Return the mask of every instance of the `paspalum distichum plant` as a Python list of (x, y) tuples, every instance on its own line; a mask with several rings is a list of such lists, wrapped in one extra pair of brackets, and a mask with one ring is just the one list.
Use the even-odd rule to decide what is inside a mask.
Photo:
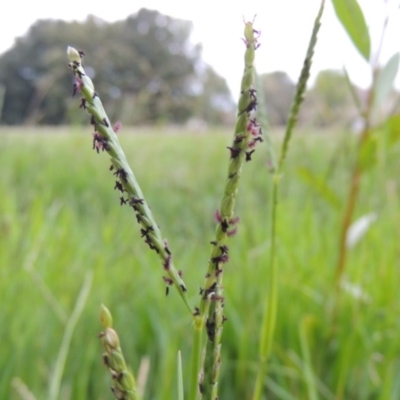
[[(188, 400), (216, 400), (218, 396), (218, 386), (221, 361), (221, 338), (224, 324), (228, 318), (224, 315), (223, 279), (229, 256), (229, 237), (237, 234), (239, 218), (235, 213), (235, 205), (243, 166), (252, 159), (256, 146), (265, 141), (272, 152), (268, 133), (257, 119), (258, 94), (255, 82), (254, 60), (259, 43), (260, 32), (253, 27), (254, 21), (245, 22), (244, 35), (244, 69), (241, 81), (236, 123), (231, 144), (227, 146), (228, 158), (228, 168), (225, 181), (222, 186), (222, 198), (215, 215), (217, 223), (214, 237), (211, 241), (211, 251), (198, 304), (194, 306), (188, 301), (187, 288), (181, 273), (174, 264), (173, 254), (157, 223), (124, 153), (117, 136), (120, 124), (113, 125), (106, 113), (92, 81), (86, 74), (82, 60), (84, 52), (68, 47), (69, 64), (74, 76), (73, 95), (80, 95), (80, 107), (88, 112), (93, 130), (93, 149), (98, 153), (107, 153), (111, 162), (109, 169), (115, 178), (115, 190), (119, 192), (119, 203), (131, 209), (138, 223), (141, 235), (146, 245), (157, 254), (160, 260), (160, 272), (166, 286), (166, 295), (172, 287), (178, 293), (185, 305), (193, 322), (193, 345), (189, 388), (184, 387), (182, 379), (178, 380), (179, 399), (183, 399), (186, 390)], [(301, 103), (303, 99), (311, 66), (311, 62), (324, 5), (323, 0), (316, 20), (293, 102), (279, 160), (276, 166), (272, 160), (271, 169), (273, 173), (272, 187), (273, 199), (271, 211), (271, 225), (272, 247), (270, 253), (269, 266), (271, 273), (260, 339), (260, 364), (253, 399), (261, 399), (266, 365), (271, 349), (277, 309), (277, 290), (275, 265), (275, 227), (277, 215), (278, 189), (284, 162)], [(117, 332), (113, 328), (112, 315), (106, 307), (102, 305), (101, 320), (104, 328), (99, 336), (104, 347), (103, 362), (110, 372), (112, 383), (112, 391), (116, 399), (139, 399), (134, 377), (126, 364)], [(181, 365), (178, 360), (178, 374), (182, 376)]]

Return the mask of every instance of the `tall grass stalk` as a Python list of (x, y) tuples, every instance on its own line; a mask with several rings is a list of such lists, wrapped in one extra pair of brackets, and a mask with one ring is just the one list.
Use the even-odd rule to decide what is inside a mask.
[[(360, 193), (361, 184), (366, 171), (374, 164), (375, 151), (374, 146), (374, 134), (379, 126), (385, 124), (396, 111), (396, 102), (391, 109), (379, 116), (379, 112), (383, 109), (382, 104), (392, 89), (398, 70), (398, 60), (399, 54), (393, 56), (383, 68), (378, 65), (386, 33), (390, 15), (388, 11), (383, 21), (378, 47), (372, 56), (364, 58), (370, 65), (372, 81), (371, 85), (366, 92), (364, 101), (361, 101), (346, 72), (346, 76), (349, 87), (363, 125), (358, 138), (356, 152), (350, 179), (348, 191), (341, 222), (338, 246), (338, 253), (335, 268), (334, 282), (335, 286), (335, 303), (339, 302), (339, 294), (345, 272), (349, 249), (348, 236), (350, 227), (354, 221), (354, 216)], [(338, 16), (349, 34), (350, 28), (347, 24), (352, 21), (342, 10), (337, 9)], [(364, 35), (370, 41), (369, 33), (365, 21)], [(359, 17), (364, 20), (361, 8)], [(388, 132), (381, 132), (382, 137)], [(335, 304), (336, 310), (339, 305)], [(356, 42), (352, 41), (358, 47)]]
[(162, 235), (133, 172), (130, 167), (117, 137), (119, 125), (112, 126), (91, 80), (86, 74), (82, 62), (83, 53), (69, 46), (68, 50), (69, 64), (75, 77), (73, 94), (82, 93), (80, 107), (86, 109), (91, 116), (90, 122), (94, 129), (93, 138), (93, 147), (97, 152), (106, 151), (111, 157), (111, 166), (109, 170), (113, 170), (116, 178), (115, 189), (121, 193), (120, 204), (130, 206), (135, 213), (137, 221), (141, 226), (141, 234), (146, 244), (157, 253), (162, 263), (163, 270), (167, 276), (163, 277), (168, 289), (170, 285), (174, 285), (190, 313), (192, 313), (186, 294), (187, 289), (179, 271), (173, 266), (172, 255), (167, 242)]
[[(223, 292), (223, 277), (225, 265), (229, 258), (229, 249), (226, 244), (228, 237), (236, 234), (239, 218), (234, 216), (234, 208), (243, 164), (251, 159), (256, 144), (262, 141), (260, 126), (253, 115), (257, 105), (256, 91), (254, 87), (254, 65), (255, 51), (259, 45), (257, 40), (260, 33), (253, 28), (253, 22), (246, 22), (244, 32), (245, 53), (244, 58), (245, 64), (241, 84), (237, 118), (232, 144), (228, 148), (230, 156), (227, 177), (220, 206), (216, 214), (217, 224), (215, 237), (211, 243), (212, 249), (204, 284), (200, 292), (201, 296), (199, 307), (195, 311), (195, 321), (192, 377), (189, 400), (197, 400), (199, 389), (204, 400), (210, 400), (218, 398), (218, 384), (221, 361), (221, 337), (224, 323), (226, 318), (223, 314), (224, 301)], [(207, 338), (202, 377), (198, 380), (200, 366), (199, 361), (202, 349), (201, 340), (204, 326), (207, 334)]]
[(277, 299), (278, 291), (276, 257), (276, 244), (277, 240), (276, 225), (278, 216), (279, 194), (279, 185), (283, 169), (284, 163), (288, 150), (290, 141), (297, 119), (301, 104), (304, 99), (307, 82), (309, 78), (313, 54), (317, 41), (317, 36), (321, 23), (321, 19), (324, 8), (325, 1), (322, 0), (320, 6), (314, 25), (303, 66), (296, 89), (295, 95), (292, 104), (280, 154), (276, 170), (273, 176), (272, 185), (271, 222), (271, 247), (269, 257), (269, 265), (270, 271), (267, 286), (267, 293), (263, 316), (260, 339), (259, 354), (259, 365), (253, 395), (253, 400), (261, 400), (264, 385), (265, 375), (267, 371), (267, 363), (271, 352), (276, 323), (276, 319), (278, 307), (278, 303)]
[[(359, 195), (363, 171), (361, 153), (363, 149), (370, 137), (372, 110), (374, 97), (373, 96), (373, 82), (372, 87), (368, 92), (365, 106), (360, 115), (364, 125), (357, 144), (357, 155), (351, 175), (349, 189), (341, 224), (339, 239), (337, 263), (336, 262), (334, 283), (337, 292), (339, 291), (346, 264), (348, 251), (347, 238), (348, 232), (353, 220), (355, 209)], [(374, 74), (374, 83), (377, 75)]]

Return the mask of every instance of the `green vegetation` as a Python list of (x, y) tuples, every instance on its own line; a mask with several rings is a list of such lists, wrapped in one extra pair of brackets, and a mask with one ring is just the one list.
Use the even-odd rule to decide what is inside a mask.
[[(144, 390), (146, 399), (176, 399), (177, 349), (181, 349), (184, 377), (188, 382), (192, 327), (183, 303), (175, 291), (166, 296), (157, 255), (147, 252), (129, 208), (117, 208), (118, 193), (109, 189), (114, 183), (107, 158), (98, 156), (91, 150), (91, 139), (86, 130), (71, 134), (48, 127), (48, 132), (21, 129), (0, 131), (2, 169), (0, 211), (0, 335), (1, 339), (0, 378), (0, 398), (19, 399), (24, 383), (37, 399), (48, 398), (49, 388), (68, 323), (89, 270), (93, 275), (90, 292), (72, 337), (61, 382), (59, 399), (111, 399), (110, 379), (101, 359), (99, 305), (104, 302), (112, 311), (127, 362), (138, 378), (138, 390), (143, 388), (138, 372), (146, 357), (150, 357), (150, 370)], [(379, 145), (378, 167), (363, 175), (355, 218), (377, 210), (378, 218), (358, 244), (349, 250), (339, 311), (333, 320), (331, 313), (335, 291), (334, 281), (340, 223), (354, 156), (355, 144), (350, 134), (316, 134), (294, 136), (281, 185), (277, 256), (280, 291), (276, 330), (266, 382), (271, 399), (309, 399), (314, 392), (320, 399), (394, 399), (400, 396), (399, 322), (400, 300), (397, 289), (400, 278), (398, 245), (400, 236), (399, 224), (400, 192), (398, 177), (400, 173), (398, 145), (387, 155)], [(120, 139), (155, 216), (173, 248), (177, 266), (182, 269), (192, 305), (198, 300), (198, 283), (202, 281), (210, 250), (207, 240), (212, 240), (215, 223), (213, 216), (220, 199), (220, 182), (225, 177), (226, 155), (231, 133), (213, 132), (201, 135), (160, 135), (155, 132), (123, 129)], [(267, 270), (269, 245), (268, 216), (270, 178), (266, 167), (267, 149), (259, 146), (257, 156), (245, 169), (236, 211), (241, 218), (224, 279), (227, 321), (223, 335), (223, 362), (220, 379), (220, 399), (250, 398), (258, 365), (258, 341), (268, 276)], [(317, 176), (330, 187), (337, 202), (332, 202), (324, 187), (305, 177)]]
[(223, 123), (234, 109), (234, 103), (225, 80), (201, 59), (201, 46), (191, 42), (192, 23), (167, 16), (152, 10), (142, 9), (123, 20), (110, 24), (92, 15), (84, 22), (68, 22), (60, 20), (41, 20), (34, 24), (25, 36), (17, 40), (12, 48), (0, 56), (0, 81), (2, 102), (0, 123), (9, 125), (28, 124), (54, 125), (86, 122), (81, 113), (76, 112), (75, 101), (66, 95), (71, 92), (71, 72), (61, 66), (66, 65), (65, 53), (67, 46), (73, 46), (90, 54), (90, 61), (86, 65), (89, 76), (96, 79), (96, 86), (111, 120), (122, 120), (126, 124), (155, 124), (182, 123), (191, 118), (201, 119), (209, 124)]
[[(377, 58), (370, 61), (370, 36), (357, 1), (334, 0), (336, 14), (356, 47), (370, 65), (373, 79), (364, 101), (348, 78), (336, 77), (342, 88), (348, 85), (363, 125), (357, 137), (348, 133), (310, 133), (293, 137), (293, 155), (287, 153), (304, 95), (324, 4), (322, 0), (288, 118), (284, 137), (271, 137), (269, 128), (263, 132), (252, 111), (259, 105), (261, 121), (266, 122), (262, 91), (271, 83), (259, 76), (256, 80), (261, 102), (253, 85), (253, 61), (259, 32), (247, 21), (245, 31), (245, 66), (232, 145), (222, 131), (198, 135), (161, 135), (156, 131), (119, 135), (127, 156), (122, 151), (115, 131), (81, 62), (82, 53), (69, 47), (68, 53), (75, 78), (73, 92), (82, 94), (80, 108), (88, 110), (93, 131), (91, 141), (78, 133), (52, 135), (10, 131), (2, 133), (3, 195), (0, 205), (0, 289), (3, 296), (0, 331), (5, 356), (1, 360), (0, 395), (30, 399), (108, 399), (110, 379), (99, 369), (102, 362), (109, 370), (115, 399), (177, 399), (197, 400), (201, 391), (203, 400), (234, 399), (390, 399), (399, 397), (398, 313), (398, 227), (393, 223), (399, 216), (398, 162), (400, 117), (385, 108), (399, 66), (400, 54), (395, 54), (381, 70)], [(250, 161), (255, 144), (264, 140), (267, 144), (242, 175), (241, 162)], [(108, 304), (116, 319), (103, 305), (101, 313), (102, 333), (97, 328), (98, 304)], [(115, 207), (117, 201), (133, 208), (138, 223), (121, 208)], [(235, 205), (239, 174), (244, 180), (243, 194)], [(230, 159), (227, 178), (220, 174), (227, 151)], [(161, 264), (143, 250), (143, 241), (161, 258)], [(95, 160), (88, 147), (98, 153), (105, 151), (111, 158)], [(240, 217), (239, 235), (226, 246), (227, 237), (234, 234)], [(328, 89), (333, 78), (319, 80), (322, 87)], [(209, 265), (204, 285), (199, 287), (204, 278), (204, 263)], [(331, 100), (341, 104), (340, 90)], [(224, 180), (226, 184), (222, 201), (218, 200)], [(175, 292), (166, 297), (173, 284), (184, 303)], [(229, 319), (221, 342), (222, 325)], [(136, 176), (152, 208), (147, 205)], [(382, 31), (382, 44), (388, 18)], [(199, 307), (191, 307), (200, 298)]]

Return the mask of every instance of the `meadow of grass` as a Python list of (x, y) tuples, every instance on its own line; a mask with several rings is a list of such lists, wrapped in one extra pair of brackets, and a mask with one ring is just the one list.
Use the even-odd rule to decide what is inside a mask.
[[(188, 368), (192, 335), (192, 321), (175, 289), (166, 297), (159, 259), (144, 246), (132, 209), (120, 206), (107, 154), (97, 155), (91, 148), (90, 128), (81, 129), (0, 129), (0, 399), (24, 399), (22, 381), (38, 399), (49, 399), (49, 388), (66, 325), (88, 271), (93, 273), (93, 281), (82, 314), (73, 333), (61, 382), (60, 400), (111, 399), (110, 380), (101, 358), (99, 311), (102, 302), (112, 311), (127, 360), (134, 371), (149, 356), (150, 368), (146, 379), (145, 399), (168, 400), (176, 397), (176, 359), (178, 350), (182, 350), (183, 366)], [(400, 398), (400, 271), (399, 252), (400, 224), (399, 149), (389, 154), (379, 153), (378, 165), (364, 175), (356, 217), (375, 211), (379, 217), (358, 244), (350, 250), (340, 301), (335, 300), (334, 276), (343, 201), (346, 196), (354, 152), (352, 135), (314, 133), (294, 135), (282, 182), (278, 224), (278, 261), (279, 303), (276, 332), (265, 392), (269, 400), (320, 399), (385, 400)], [(177, 267), (183, 270), (191, 303), (197, 305), (215, 226), (214, 213), (218, 206), (226, 170), (230, 134), (222, 132), (195, 134), (164, 134), (154, 131), (122, 129), (120, 141), (156, 218), (169, 242)], [(260, 322), (268, 279), (269, 217), (271, 179), (266, 166), (266, 148), (260, 146), (244, 170), (238, 198), (239, 232), (230, 242), (230, 258), (224, 279), (227, 317), (222, 342), (221, 399), (250, 399), (257, 367)], [(331, 187), (335, 200), (317, 185), (305, 182), (304, 172), (314, 174)]]

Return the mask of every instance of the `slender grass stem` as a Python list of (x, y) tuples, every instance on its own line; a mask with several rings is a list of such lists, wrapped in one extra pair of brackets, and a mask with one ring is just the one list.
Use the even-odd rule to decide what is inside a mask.
[(353, 87), (346, 73), (347, 80), (361, 118), (363, 121), (364, 125), (358, 140), (355, 160), (351, 175), (348, 193), (341, 222), (338, 247), (338, 253), (334, 276), (334, 299), (332, 313), (332, 321), (331, 334), (336, 330), (337, 318), (340, 309), (341, 295), (341, 286), (346, 267), (348, 252), (347, 235), (353, 219), (360, 192), (361, 183), (364, 171), (364, 161), (362, 155), (364, 147), (368, 142), (371, 137), (371, 132), (374, 121), (375, 91), (378, 90), (379, 60), (388, 26), (389, 18), (389, 14), (386, 14), (382, 28), (378, 47), (370, 61), (370, 65), (372, 74), (372, 83), (366, 95), (366, 101), (363, 109), (354, 87)]
[(66, 359), (68, 354), (69, 348), (76, 325), (83, 310), (90, 291), (92, 280), (92, 273), (88, 271), (78, 297), (73, 311), (67, 322), (55, 366), (50, 382), (49, 393), (49, 400), (54, 400), (58, 399), (60, 388), (61, 380), (65, 366)]
[(264, 385), (265, 375), (267, 371), (267, 364), (272, 348), (273, 339), (275, 331), (277, 311), (278, 307), (278, 293), (276, 255), (276, 227), (278, 215), (279, 193), (279, 185), (292, 134), (297, 121), (298, 114), (305, 95), (306, 87), (310, 74), (311, 65), (318, 33), (321, 23), (321, 19), (324, 8), (324, 0), (322, 0), (314, 25), (303, 66), (297, 86), (295, 95), (292, 104), (279, 158), (272, 182), (272, 197), (270, 229), (271, 235), (271, 247), (269, 261), (270, 274), (268, 284), (268, 291), (264, 311), (260, 336), (259, 359), (259, 365), (252, 400), (261, 400)]
[(279, 179), (277, 175), (274, 175), (272, 190), (271, 219), (271, 248), (269, 258), (270, 271), (269, 272), (269, 279), (267, 283), (267, 295), (265, 299), (264, 314), (261, 330), (259, 352), (259, 365), (256, 378), (255, 387), (252, 399), (255, 400), (261, 399), (263, 387), (264, 387), (264, 380), (267, 373), (267, 362), (271, 352), (276, 322), (276, 317), (278, 306), (278, 297), (277, 299), (278, 290), (275, 253), (276, 249), (276, 225), (278, 201)]
[(354, 212), (359, 194), (362, 175), (361, 171), (358, 165), (355, 165), (353, 170), (351, 179), (350, 184), (349, 194), (347, 198), (345, 209), (342, 220), (339, 241), (339, 250), (337, 262), (335, 270), (335, 277), (334, 281), (336, 290), (338, 291), (341, 283), (345, 268), (347, 257), (347, 233), (350, 226), (352, 222)]
[[(229, 251), (226, 239), (236, 233), (238, 220), (234, 215), (234, 209), (242, 167), (245, 161), (250, 161), (256, 144), (263, 141), (261, 127), (252, 115), (257, 105), (256, 91), (254, 87), (254, 73), (253, 64), (255, 56), (255, 51), (258, 47), (257, 41), (259, 34), (253, 27), (253, 22), (246, 22), (244, 31), (245, 55), (245, 66), (241, 84), (241, 92), (239, 100), (237, 120), (232, 144), (228, 148), (230, 155), (227, 178), (224, 189), (220, 207), (216, 214), (217, 224), (215, 238), (211, 243), (212, 249), (204, 286), (201, 290), (201, 298), (199, 307), (195, 309), (195, 328), (193, 341), (196, 345), (193, 351), (192, 360), (192, 379), (190, 391), (191, 395), (190, 400), (195, 400), (198, 396), (198, 387), (200, 386), (203, 399), (211, 400), (216, 398), (221, 360), (220, 352), (221, 348), (220, 341), (222, 333), (222, 327), (225, 320), (223, 313), (223, 294), (222, 281), (224, 269), (224, 264), (229, 260)], [(204, 371), (202, 381), (197, 381), (200, 374), (200, 367), (199, 360), (201, 356), (202, 347), (199, 343), (204, 326), (206, 328), (207, 342), (204, 360)]]
[(177, 380), (178, 388), (178, 400), (184, 400), (184, 390), (183, 377), (182, 360), (181, 353), (182, 352), (178, 351), (178, 355), (177, 359), (178, 365), (178, 382)]
[(179, 273), (174, 266), (172, 260), (172, 255), (167, 242), (162, 235), (133, 172), (130, 167), (117, 137), (115, 128), (113, 128), (90, 78), (86, 74), (82, 62), (82, 53), (69, 46), (68, 50), (69, 64), (75, 77), (73, 93), (81, 92), (82, 96), (80, 107), (86, 109), (91, 116), (91, 123), (95, 130), (93, 137), (93, 147), (97, 152), (106, 151), (111, 157), (111, 165), (110, 169), (115, 171), (116, 182), (115, 187), (121, 194), (120, 201), (121, 205), (127, 204), (132, 208), (141, 227), (141, 234), (146, 244), (157, 253), (162, 263), (163, 269), (166, 274), (163, 278), (167, 286), (174, 285), (190, 313), (193, 314), (186, 295), (186, 286)]
[(308, 332), (311, 325), (312, 321), (311, 317), (307, 316), (302, 319), (300, 326), (299, 333), (301, 350), (304, 361), (304, 378), (306, 382), (309, 400), (318, 400), (317, 387), (312, 365), (311, 359), (310, 348), (308, 341)]
[(224, 265), (228, 260), (228, 248), (226, 244), (228, 237), (236, 233), (236, 225), (239, 219), (234, 217), (234, 208), (242, 166), (245, 161), (250, 161), (254, 150), (246, 150), (253, 148), (261, 139), (261, 127), (255, 119), (250, 118), (257, 105), (256, 91), (254, 87), (254, 71), (253, 66), (255, 51), (258, 47), (257, 39), (259, 34), (253, 27), (253, 22), (246, 22), (244, 33), (244, 41), (246, 46), (245, 57), (245, 66), (241, 84), (241, 93), (238, 105), (238, 115), (233, 142), (229, 148), (230, 154), (230, 160), (227, 179), (221, 204), (217, 217), (218, 223), (209, 265), (204, 291), (200, 305), (200, 316), (205, 316), (205, 300), (210, 296), (212, 301), (206, 319), (207, 342), (204, 365), (204, 377), (202, 387), (202, 398), (206, 400), (218, 399), (218, 384), (221, 362), (221, 337), (225, 318), (223, 314), (223, 289), (222, 284), (224, 269)]
[(198, 398), (199, 386), (202, 382), (199, 382), (199, 378), (201, 361), (202, 348), (203, 324), (199, 319), (195, 319), (194, 332), (192, 346), (191, 374), (190, 381), (190, 385), (189, 400), (195, 400)]
[[(373, 88), (371, 88), (368, 93), (365, 109), (361, 114), (364, 120), (364, 127), (359, 138), (357, 146), (357, 155), (353, 169), (350, 181), (349, 191), (342, 219), (339, 240), (337, 264), (336, 262), (334, 282), (337, 295), (338, 294), (343, 275), (344, 274), (348, 251), (347, 244), (347, 233), (352, 221), (359, 194), (362, 176), (362, 170), (360, 156), (362, 150), (370, 135), (371, 116), (374, 98)], [(374, 74), (374, 83), (376, 79), (376, 74)]]

